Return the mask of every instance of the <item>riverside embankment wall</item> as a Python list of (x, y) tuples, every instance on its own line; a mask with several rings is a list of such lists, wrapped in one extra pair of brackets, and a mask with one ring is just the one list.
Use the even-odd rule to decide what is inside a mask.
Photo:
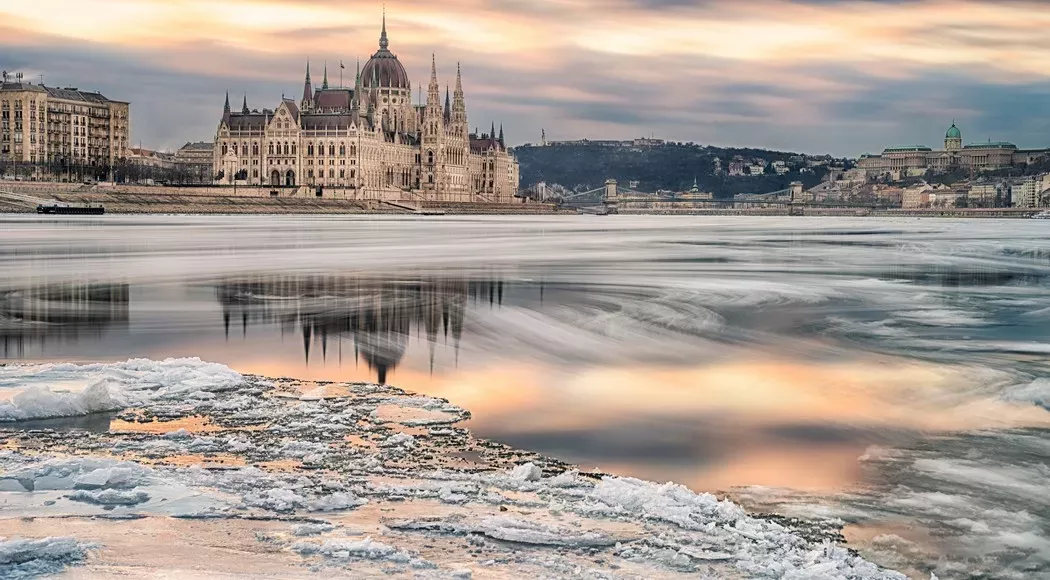
[[(362, 213), (389, 214), (414, 214), (416, 210), (434, 213), (463, 214), (549, 214), (558, 211), (553, 205), (536, 203), (520, 204), (423, 202), (394, 202), (376, 199), (352, 199), (352, 190), (326, 189), (320, 198), (305, 188), (277, 188), (278, 195), (271, 195), (272, 188), (218, 187), (111, 186), (104, 187), (75, 184), (53, 184), (26, 182), (0, 182), (0, 190), (68, 203), (102, 204), (108, 213), (140, 214), (145, 213), (228, 214), (269, 214), (320, 213), (339, 214)], [(28, 203), (1, 203), (0, 211), (15, 212), (34, 212), (36, 207)]]

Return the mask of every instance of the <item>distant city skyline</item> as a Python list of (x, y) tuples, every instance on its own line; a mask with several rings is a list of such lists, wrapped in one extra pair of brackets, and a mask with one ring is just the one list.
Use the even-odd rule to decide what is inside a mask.
[[(657, 0), (486, 3), (475, 0), (439, 2), (394, 1), (386, 4), (390, 38), (416, 87), (427, 83), (431, 53), (437, 53), (440, 79), (453, 79), (457, 60), (462, 62), (473, 123), (485, 127), (490, 119), (503, 121), (512, 145), (539, 141), (542, 127), (550, 139), (626, 139), (644, 136), (722, 146), (742, 146), (854, 157), (895, 145), (937, 145), (953, 118), (971, 141), (1009, 141), (1025, 149), (1050, 147), (1050, 49), (1043, 39), (1050, 15), (1041, 2), (979, 2), (968, 0), (925, 0), (885, 2), (759, 0), (754, 2)], [(327, 62), (331, 81), (337, 84), (342, 60), (344, 84), (351, 84), (358, 57), (365, 61), (374, 49), (382, 5), (375, 2), (245, 0), (219, 6), (203, 0), (114, 2), (103, 0), (41, 0), (0, 8), (0, 68), (24, 73), (27, 81), (92, 90), (132, 103), (132, 143), (173, 151), (188, 141), (211, 140), (227, 89), (237, 102), (245, 92), (252, 108), (271, 107), (281, 95), (298, 96), (296, 82), (308, 58), (317, 71)]]

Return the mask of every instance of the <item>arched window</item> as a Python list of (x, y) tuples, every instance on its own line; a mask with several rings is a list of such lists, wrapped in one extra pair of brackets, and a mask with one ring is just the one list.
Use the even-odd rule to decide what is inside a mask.
[(274, 154), (274, 144), (275, 143), (271, 142), (269, 144), (269, 154), (272, 155)]
[(334, 143), (330, 143), (329, 146), (329, 155), (335, 156), (335, 147)]
[(291, 145), (291, 152), (293, 155), (297, 154), (297, 144), (293, 142)]
[(222, 155), (226, 156), (225, 155), (228, 153), (228, 147), (226, 143), (223, 143), (222, 146)]
[(253, 155), (257, 155), (259, 154), (259, 150), (258, 143), (253, 143)]
[(312, 143), (310, 143), (309, 145), (308, 143), (308, 148), (307, 152), (310, 156), (314, 155), (314, 147)]
[(249, 155), (248, 154), (248, 145), (246, 141), (242, 146), (242, 154), (245, 156)]
[(434, 162), (434, 155), (433, 151), (428, 151), (428, 164), (433, 164)]
[(346, 149), (345, 144), (341, 143), (340, 144), (339, 148), (340, 150), (340, 155), (345, 157), (346, 153)]

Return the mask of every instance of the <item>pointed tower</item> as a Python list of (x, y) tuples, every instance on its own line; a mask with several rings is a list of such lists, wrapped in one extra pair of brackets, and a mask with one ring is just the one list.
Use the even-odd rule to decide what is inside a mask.
[(250, 111), (247, 104), (246, 97), (246, 92), (244, 95), (242, 107), (242, 113), (244, 114), (248, 114), (251, 112)]
[(322, 89), (325, 90), (329, 88), (329, 86), (327, 74), (327, 64), (325, 60), (324, 67), (323, 80)]
[(352, 108), (356, 113), (356, 117), (355, 122), (359, 127), (363, 125), (363, 120), (365, 112), (362, 99), (362, 91), (361, 72), (360, 59), (357, 60), (357, 69), (355, 79), (355, 86), (353, 96), (353, 101)]
[(228, 121), (230, 117), (231, 113), (231, 108), (229, 98), (229, 93), (227, 89), (226, 93), (223, 116), (223, 121)]
[(500, 145), (501, 149), (505, 149), (505, 144), (504, 133), (502, 123), (501, 123), (498, 140)]
[(421, 152), (423, 171), (421, 178), (424, 190), (436, 195), (439, 190), (440, 175), (436, 171), (437, 167), (441, 164), (442, 146), (444, 130), (444, 116), (440, 100), (438, 80), (436, 70), (436, 57), (432, 54), (432, 67), (425, 109), (424, 108)]
[(385, 6), (384, 4), (382, 19), (382, 27), (379, 46), (381, 50), (387, 50), (389, 45), (386, 28), (385, 10)]
[(494, 120), (491, 125), (490, 133), (488, 135), (489, 139), (494, 139), (496, 138), (496, 134)]
[(300, 107), (303, 111), (311, 110), (313, 105), (313, 90), (311, 81), (309, 61), (307, 61), (306, 72), (303, 95)]
[(450, 95), (448, 86), (446, 86), (446, 96), (444, 105), (443, 116), (444, 123), (447, 125), (451, 124), (451, 106)]
[(436, 57), (432, 56), (432, 68), (426, 103), (425, 119), (428, 121), (427, 133), (433, 136), (440, 135), (441, 124), (443, 126), (443, 113), (440, 101), (439, 88), (436, 71)]
[(461, 71), (459, 63), (457, 63), (457, 74), (452, 106), (452, 119), (453, 133), (462, 139), (466, 142), (468, 140), (469, 130), (466, 113), (465, 100), (462, 85)]
[[(378, 90), (373, 89), (368, 98), (368, 117), (373, 126), (376, 127), (380, 125), (376, 116), (376, 109), (378, 98)], [(372, 73), (372, 87), (379, 87), (379, 80), (377, 68), (373, 66)]]

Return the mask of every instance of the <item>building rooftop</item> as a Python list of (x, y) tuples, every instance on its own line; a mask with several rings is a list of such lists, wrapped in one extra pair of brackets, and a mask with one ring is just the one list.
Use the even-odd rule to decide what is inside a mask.
[(7, 81), (0, 84), (0, 91), (18, 91), (47, 92), (41, 85), (35, 85), (31, 83), (18, 81), (18, 82)]
[(1017, 149), (1016, 145), (1008, 142), (1000, 141), (994, 142), (990, 141), (985, 143), (974, 143), (966, 145), (963, 149)]
[(884, 153), (894, 152), (911, 151), (930, 151), (934, 150), (924, 145), (900, 145), (896, 147), (887, 147)]
[(933, 150), (929, 147), (920, 145), (913, 145), (909, 146), (898, 146), (886, 148), (884, 152), (929, 152)]

